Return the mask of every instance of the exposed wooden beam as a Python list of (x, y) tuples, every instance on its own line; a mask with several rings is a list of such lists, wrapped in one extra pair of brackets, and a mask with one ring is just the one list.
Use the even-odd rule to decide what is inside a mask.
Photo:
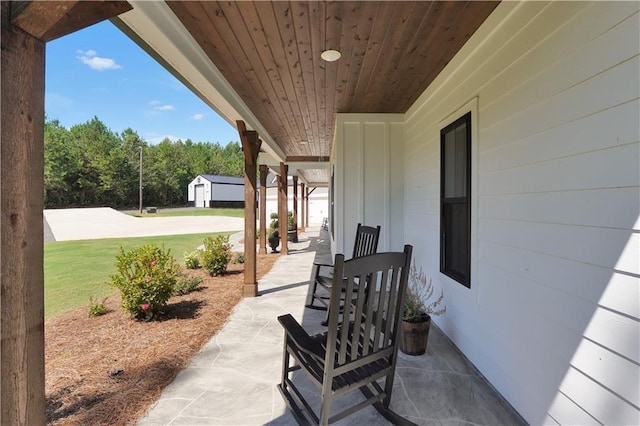
[(293, 175), (295, 176), (292, 177), (293, 181), (293, 221), (294, 229), (297, 235), (298, 227), (298, 176)]
[(268, 165), (261, 164), (259, 167), (260, 173), (260, 191), (259, 212), (260, 234), (259, 232), (260, 253), (267, 254), (266, 240), (267, 238), (266, 200), (267, 184), (267, 178), (269, 171)]
[(258, 295), (257, 278), (256, 237), (256, 188), (257, 166), (257, 158), (260, 148), (261, 142), (256, 131), (247, 131), (245, 123), (239, 119), (236, 123), (239, 133), (244, 154), (245, 163), (244, 184), (245, 205), (244, 212), (244, 254), (245, 258), (244, 269), (244, 276), (243, 297), (254, 297)]
[(304, 232), (307, 226), (306, 215), (305, 210), (306, 212), (306, 208), (305, 203), (306, 205), (305, 190), (306, 188), (305, 183), (301, 183), (301, 228), (303, 232)]
[(306, 209), (305, 218), (305, 226), (309, 227), (309, 197), (310, 193), (308, 185), (306, 189), (305, 200), (305, 205)]
[(1, 1), (1, 66), (0, 129), (0, 344), (0, 425), (45, 425), (44, 310), (43, 233), (44, 135), (45, 43), (11, 24), (10, 19), (11, 2)]
[(288, 203), (287, 194), (288, 184), (287, 180), (288, 170), (288, 166), (284, 163), (280, 163), (280, 174), (278, 177), (278, 211), (281, 240), (280, 249), (281, 254), (288, 254), (288, 228), (287, 223)]
[(32, 2), (17, 2), (12, 6), (11, 17), (13, 24), (38, 39), (47, 42), (82, 29), (102, 21), (116, 16), (132, 9), (131, 5), (126, 1), (34, 1)]

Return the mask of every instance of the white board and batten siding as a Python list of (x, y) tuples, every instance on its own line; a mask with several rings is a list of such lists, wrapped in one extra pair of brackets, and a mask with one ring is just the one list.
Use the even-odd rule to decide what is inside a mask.
[(338, 114), (336, 118), (336, 128), (333, 147), (334, 151), (332, 167), (336, 184), (334, 196), (335, 214), (333, 218), (334, 236), (332, 243), (332, 253), (344, 253), (349, 258), (352, 253), (356, 229), (358, 223), (370, 226), (381, 226), (378, 251), (401, 251), (403, 247), (403, 230), (404, 200), (403, 196), (404, 174), (402, 170), (404, 121), (403, 114)]
[[(328, 188), (324, 187), (315, 187), (309, 196), (308, 201), (308, 213), (305, 209), (305, 213), (309, 220), (308, 226), (318, 226), (322, 224), (324, 218), (328, 216)], [(268, 186), (266, 196), (266, 211), (267, 225), (271, 222), (270, 215), (273, 213), (278, 213), (278, 189), (274, 186)], [(293, 192), (293, 186), (289, 184), (287, 195), (288, 207), (288, 211), (294, 212), (293, 205), (294, 201)], [(302, 192), (300, 187), (298, 193), (298, 223), (302, 224)]]
[[(503, 2), (404, 116), (404, 242), (414, 244), (414, 259), (444, 292), (448, 312), (434, 320), (516, 410), (531, 424), (640, 424), (640, 187), (640, 23), (638, 2)], [(470, 290), (439, 273), (439, 233), (440, 129), (470, 110), (472, 114), (472, 252)], [(387, 226), (392, 194), (382, 195), (383, 203), (370, 212), (367, 176), (361, 170), (369, 163), (362, 134), (365, 123), (354, 129), (340, 119), (336, 136), (345, 159), (340, 169), (344, 179), (359, 181), (364, 199), (343, 194), (345, 224), (372, 215)]]

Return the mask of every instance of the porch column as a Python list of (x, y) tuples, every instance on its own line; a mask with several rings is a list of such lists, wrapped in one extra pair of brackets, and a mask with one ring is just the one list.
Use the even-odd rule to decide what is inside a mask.
[(305, 200), (306, 208), (306, 216), (305, 221), (307, 226), (309, 226), (309, 196), (310, 192), (308, 186), (306, 189), (306, 193), (305, 197), (306, 201)]
[(244, 254), (245, 258), (244, 269), (244, 276), (243, 297), (255, 297), (258, 293), (257, 282), (256, 235), (256, 189), (257, 159), (261, 144), (256, 131), (247, 131), (245, 124), (242, 120), (237, 120), (237, 125), (243, 150), (245, 162), (244, 185), (245, 205), (244, 214), (245, 218), (244, 225)]
[(305, 184), (301, 182), (301, 198), (302, 196), (301, 205), (301, 228), (303, 232), (304, 232), (306, 228), (305, 215)]
[(297, 234), (298, 226), (298, 177), (299, 176), (295, 175), (292, 177), (293, 181), (293, 220), (294, 228)]
[(278, 178), (278, 203), (279, 213), (278, 213), (281, 239), (280, 254), (288, 255), (288, 227), (287, 223), (288, 203), (287, 194), (288, 184), (287, 180), (288, 166), (281, 162), (280, 167), (281, 174)]
[(11, 3), (2, 1), (1, 6), (1, 69), (0, 212), (0, 424), (5, 425), (45, 425), (44, 320), (43, 224), (44, 124), (45, 57), (45, 42), (36, 38), (21, 30), (10, 22)]
[(267, 234), (266, 203), (267, 181), (268, 169), (268, 165), (259, 165), (260, 175), (260, 189), (259, 212), (259, 219), (260, 227), (259, 238), (260, 254), (267, 254), (267, 248), (266, 244)]

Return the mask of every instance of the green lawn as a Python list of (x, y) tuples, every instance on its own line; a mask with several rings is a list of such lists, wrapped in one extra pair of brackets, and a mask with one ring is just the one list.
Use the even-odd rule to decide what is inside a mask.
[(164, 243), (165, 248), (170, 249), (172, 254), (180, 264), (184, 264), (183, 254), (194, 250), (203, 243), (204, 238), (215, 234), (209, 233), (146, 237), (119, 239), (109, 239), (51, 242), (44, 244), (45, 311), (45, 318), (50, 318), (58, 314), (83, 305), (88, 305), (90, 296), (99, 298), (115, 294), (117, 290), (109, 286), (110, 275), (115, 273), (116, 256), (121, 245), (127, 250), (147, 244), (154, 243), (160, 246)]
[(240, 208), (201, 208), (203, 209), (173, 210), (169, 209), (167, 210), (159, 209), (157, 213), (147, 213), (144, 209), (142, 216), (138, 213), (131, 213), (132, 216), (139, 217), (159, 217), (182, 216), (221, 216), (240, 217), (244, 217), (244, 209)]

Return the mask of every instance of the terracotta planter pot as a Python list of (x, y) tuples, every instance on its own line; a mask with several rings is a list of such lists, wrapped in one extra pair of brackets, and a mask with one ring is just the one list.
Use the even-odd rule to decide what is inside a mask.
[(431, 320), (430, 316), (426, 321), (423, 322), (413, 323), (402, 321), (400, 329), (400, 350), (404, 353), (410, 355), (420, 355), (426, 352), (427, 343)]

